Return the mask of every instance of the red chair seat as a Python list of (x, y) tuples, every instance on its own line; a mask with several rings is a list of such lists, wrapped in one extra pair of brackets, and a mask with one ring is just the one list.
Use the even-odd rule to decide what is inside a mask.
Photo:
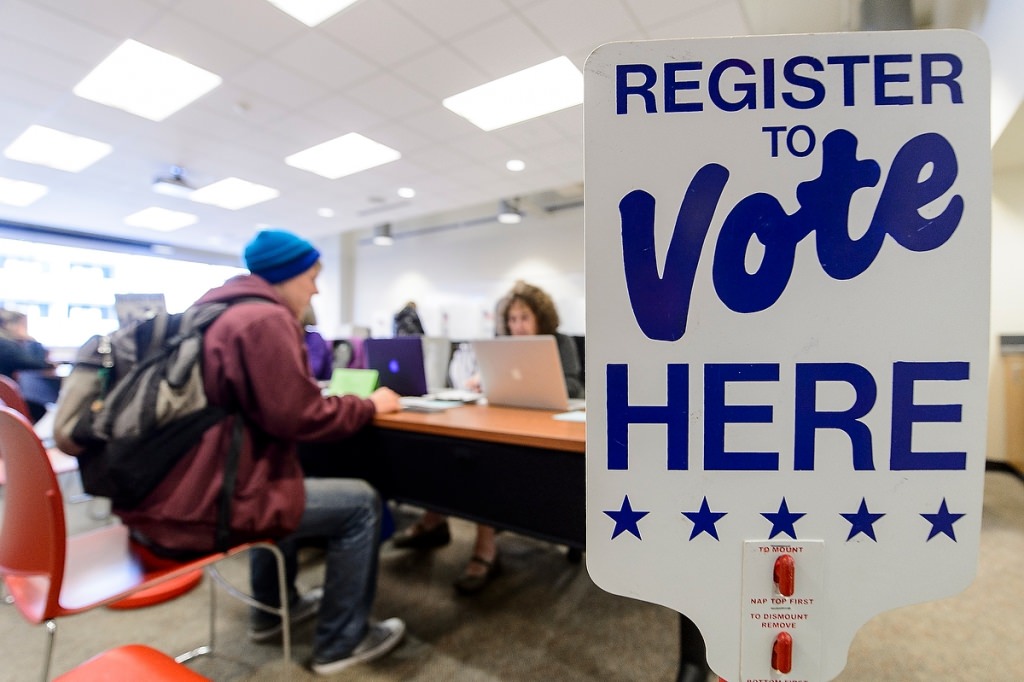
[(134, 592), (129, 596), (108, 605), (109, 609), (131, 609), (140, 608), (162, 603), (182, 595), (197, 587), (201, 583), (204, 572), (200, 569), (193, 572), (162, 582), (151, 587)]
[(178, 663), (174, 659), (159, 651), (146, 646), (134, 644), (122, 646), (109, 650), (92, 658), (64, 674), (56, 678), (54, 682), (121, 682), (125, 680), (144, 680), (148, 682), (209, 682), (209, 679)]
[[(201, 583), (203, 575), (202, 568), (136, 592), (107, 606), (112, 609), (129, 609), (140, 608), (165, 602), (189, 592)], [(144, 580), (148, 581), (159, 576), (162, 572), (178, 568), (182, 564), (155, 555), (145, 547), (135, 542), (131, 542), (132, 551), (139, 557), (143, 568), (146, 572)]]

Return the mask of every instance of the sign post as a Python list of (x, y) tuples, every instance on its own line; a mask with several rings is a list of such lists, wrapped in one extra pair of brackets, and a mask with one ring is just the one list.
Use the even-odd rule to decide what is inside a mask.
[(987, 52), (979, 37), (960, 31), (913, 31), (607, 43), (590, 55), (585, 72), (587, 332), (587, 565), (596, 584), (611, 592), (664, 605), (689, 617), (703, 633), (711, 669), (729, 681), (831, 680), (841, 672), (857, 628), (881, 611), (957, 593), (974, 579), (978, 553), (985, 451), (989, 341), (990, 227), (989, 74)]

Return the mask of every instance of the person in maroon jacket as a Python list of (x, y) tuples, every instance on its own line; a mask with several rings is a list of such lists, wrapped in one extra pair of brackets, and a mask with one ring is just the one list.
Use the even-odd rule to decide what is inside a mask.
[[(398, 617), (371, 624), (370, 616), (376, 590), (381, 503), (377, 492), (363, 480), (336, 478), (304, 478), (297, 451), (299, 442), (341, 441), (368, 424), (376, 413), (400, 410), (397, 393), (382, 387), (366, 399), (348, 395), (323, 397), (316, 381), (310, 376), (300, 320), (317, 290), (316, 278), (321, 268), (319, 253), (310, 243), (284, 230), (262, 230), (245, 248), (244, 259), (251, 274), (238, 276), (204, 294), (197, 302), (234, 302), (204, 333), (203, 384), (210, 403), (225, 407), (230, 416), (204, 433), (199, 443), (137, 508), (119, 513), (135, 538), (157, 551), (212, 551), (217, 519), (217, 499), (235, 419), (243, 420), (244, 434), (231, 513), (231, 540), (275, 537), (286, 558), (293, 624), (318, 615), (311, 669), (326, 675), (387, 654), (401, 641), (406, 626)], [(299, 596), (294, 586), (299, 546), (311, 539), (326, 539), (324, 587)], [(269, 551), (257, 550), (251, 556), (252, 593), (261, 602), (276, 606), (279, 600), (274, 559)], [(249, 635), (255, 642), (273, 639), (281, 633), (280, 618), (253, 608)]]

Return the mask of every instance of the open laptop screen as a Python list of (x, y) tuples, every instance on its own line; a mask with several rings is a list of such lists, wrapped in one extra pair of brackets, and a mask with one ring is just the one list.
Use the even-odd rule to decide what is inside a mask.
[(368, 338), (365, 342), (368, 369), (377, 370), (379, 385), (390, 388), (402, 396), (422, 396), (427, 393), (427, 389), (422, 340), (417, 336), (388, 338)]
[(480, 372), (482, 388), (489, 404), (496, 405), (555, 410), (571, 410), (556, 339), (548, 334), (535, 336), (509, 336), (471, 341)]

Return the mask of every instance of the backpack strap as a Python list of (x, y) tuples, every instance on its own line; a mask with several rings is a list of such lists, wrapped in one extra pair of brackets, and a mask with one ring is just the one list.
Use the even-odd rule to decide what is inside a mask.
[(244, 420), (236, 413), (233, 417), (232, 434), (229, 450), (227, 454), (221, 488), (218, 498), (218, 516), (215, 541), (215, 551), (222, 552), (229, 550), (231, 506), (236, 485), (239, 458), (244, 436)]

